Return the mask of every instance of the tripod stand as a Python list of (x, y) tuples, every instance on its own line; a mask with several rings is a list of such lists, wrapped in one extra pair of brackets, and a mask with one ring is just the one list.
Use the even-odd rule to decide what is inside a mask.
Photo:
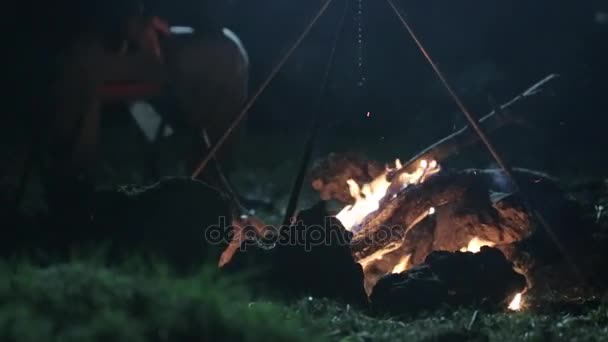
[[(465, 117), (470, 126), (482, 142), (490, 154), (506, 175), (514, 189), (520, 192), (525, 206), (531, 217), (535, 219), (538, 225), (544, 228), (552, 241), (560, 251), (575, 273), (582, 278), (578, 269), (550, 226), (541, 214), (531, 206), (527, 196), (514, 177), (510, 167), (469, 110), (452, 87), (416, 34), (404, 15), (393, 0), (386, 0), (388, 4), (431, 67), (445, 89)], [(326, 11), (334, 0), (326, 0), (321, 5), (317, 13), (276, 65), (271, 72), (251, 98), (247, 102), (222, 136), (213, 144), (208, 153), (198, 165), (191, 177), (195, 179), (204, 170), (227, 139), (243, 119), (248, 111), (280, 71), (289, 58), (306, 37), (313, 27)], [(318, 110), (313, 119), (300, 164), (299, 172), (296, 176), (283, 222), (285, 224), (289, 224), (293, 221), (298, 199), (313, 148), (313, 142), (319, 128), (319, 118)], [(326, 85), (334, 60), (336, 46), (344, 19), (344, 17), (338, 24), (336, 36), (322, 84), (319, 99), (322, 99)]]

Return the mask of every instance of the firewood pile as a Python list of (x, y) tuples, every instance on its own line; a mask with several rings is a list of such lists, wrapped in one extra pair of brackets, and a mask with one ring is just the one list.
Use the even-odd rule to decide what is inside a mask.
[[(467, 247), (470, 242), (475, 239), (496, 247), (509, 256), (511, 260), (523, 266), (528, 262), (524, 252), (514, 247), (517, 243), (529, 237), (533, 230), (533, 221), (522, 202), (503, 185), (504, 177), (499, 170), (467, 170), (459, 172), (444, 172), (433, 177), (421, 185), (408, 188), (381, 205), (379, 210), (366, 217), (362, 225), (363, 229), (354, 235), (352, 243), (353, 257), (365, 267), (367, 287), (370, 291), (378, 277), (389, 273), (404, 256), (409, 256), (408, 264), (414, 266), (422, 263), (432, 251), (457, 251)], [(517, 173), (519, 177), (526, 180), (525, 184), (534, 187), (535, 191), (544, 192), (546, 197), (552, 196), (560, 191), (551, 179), (542, 175), (522, 170)]]
[[(272, 271), (265, 276), (265, 283), (276, 288), (297, 290), (297, 293), (345, 299), (360, 298), (362, 285), (365, 289), (372, 308), (381, 312), (400, 313), (413, 312), (445, 306), (474, 305), (505, 308), (513, 297), (541, 282), (536, 271), (549, 264), (559, 264), (564, 272), (568, 272), (559, 251), (528, 209), (528, 205), (539, 211), (564, 248), (574, 255), (585, 249), (591, 229), (581, 215), (579, 206), (562, 191), (558, 182), (550, 176), (530, 170), (516, 169), (514, 173), (520, 185), (524, 187), (530, 203), (526, 203), (509, 184), (501, 169), (443, 170), (430, 177), (423, 183), (407, 187), (380, 202), (378, 209), (366, 216), (356, 232), (350, 232), (324, 208), (326, 202), (321, 202), (311, 210), (303, 211), (297, 220), (301, 235), (310, 237), (316, 233), (326, 236), (339, 235), (342, 239), (328, 239), (321, 243), (284, 246), (273, 239), (273, 247), (265, 251), (250, 240), (245, 248), (240, 249), (224, 269), (237, 272), (251, 267), (268, 266)], [(349, 158), (335, 156), (329, 156), (338, 167), (325, 179), (325, 186), (352, 175), (355, 163), (343, 162)], [(380, 163), (360, 161), (358, 174), (365, 174), (366, 166)], [(349, 193), (346, 186), (339, 193)], [(340, 168), (348, 170), (340, 176)], [(478, 241), (480, 246), (471, 246)], [(354, 202), (351, 197), (346, 203)], [(256, 261), (250, 261), (255, 254)]]

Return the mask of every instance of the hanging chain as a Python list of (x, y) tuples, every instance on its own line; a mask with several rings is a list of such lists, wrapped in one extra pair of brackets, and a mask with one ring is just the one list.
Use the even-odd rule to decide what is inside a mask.
[(367, 80), (364, 53), (365, 35), (364, 12), (364, 0), (353, 0), (356, 2), (354, 7), (353, 5), (354, 12), (354, 18), (356, 29), (355, 35), (356, 59), (356, 63), (358, 76), (357, 81), (357, 86), (362, 87), (366, 84)]

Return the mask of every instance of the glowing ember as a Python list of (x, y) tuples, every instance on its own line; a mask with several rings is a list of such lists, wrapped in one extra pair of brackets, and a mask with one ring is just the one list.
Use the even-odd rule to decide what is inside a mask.
[(410, 257), (410, 255), (407, 255), (402, 257), (399, 263), (395, 266), (391, 272), (391, 273), (395, 274), (397, 273), (401, 273), (407, 270)]
[(513, 311), (517, 311), (521, 310), (522, 304), (522, 293), (517, 293), (512, 300), (507, 308)]
[[(352, 179), (347, 181), (351, 195), (355, 200), (355, 204), (346, 206), (336, 216), (347, 230), (351, 231), (355, 231), (359, 230), (359, 226), (368, 214), (375, 212), (379, 208), (379, 204), (386, 195), (391, 183), (387, 179), (388, 173), (400, 171), (403, 167), (399, 159), (396, 159), (394, 168), (387, 167), (384, 173), (379, 176), (369, 183), (365, 184), (361, 187)], [(398, 178), (393, 180), (393, 182), (398, 182), (399, 189), (403, 189), (412, 184), (418, 184), (422, 182), (431, 175), (439, 172), (440, 168), (436, 161), (421, 160), (418, 167), (413, 173), (399, 172)], [(434, 207), (433, 210), (427, 214), (434, 214)]]
[(474, 237), (468, 244), (468, 246), (461, 249), (461, 252), (467, 252), (478, 253), (483, 246), (494, 247), (495, 243), (490, 241), (484, 240), (480, 238), (476, 237)]

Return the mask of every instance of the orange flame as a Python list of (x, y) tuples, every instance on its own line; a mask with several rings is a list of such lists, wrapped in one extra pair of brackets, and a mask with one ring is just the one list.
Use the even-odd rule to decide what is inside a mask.
[(482, 239), (478, 237), (475, 237), (468, 243), (467, 247), (464, 247), (459, 251), (464, 252), (468, 252), (477, 253), (480, 251), (481, 247), (486, 246), (491, 247), (495, 246), (495, 243), (487, 240)]
[(391, 272), (391, 273), (395, 274), (397, 273), (401, 273), (407, 270), (408, 268), (409, 260), (411, 255), (407, 255), (402, 257), (399, 263), (395, 266)]
[(510, 303), (508, 307), (509, 310), (516, 311), (520, 311), (522, 308), (523, 299), (522, 297), (522, 293), (517, 293), (514, 297), (512, 301)]
[[(345, 228), (350, 231), (355, 230), (362, 223), (366, 216), (378, 210), (380, 202), (386, 195), (391, 183), (387, 179), (388, 172), (400, 171), (403, 167), (401, 161), (397, 158), (394, 169), (387, 167), (384, 173), (377, 177), (369, 183), (364, 184), (360, 187), (354, 180), (350, 179), (347, 182), (351, 196), (355, 199), (355, 204), (344, 207), (336, 216)], [(422, 182), (431, 175), (440, 171), (440, 168), (436, 161), (421, 160), (417, 169), (413, 173), (401, 172), (397, 180), (393, 180), (393, 182), (397, 181), (404, 188), (412, 184), (417, 184)]]

